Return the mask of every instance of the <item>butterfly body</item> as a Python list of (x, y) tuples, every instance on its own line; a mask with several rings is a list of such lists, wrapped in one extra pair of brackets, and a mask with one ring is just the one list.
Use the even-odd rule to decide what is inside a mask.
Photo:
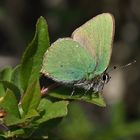
[(114, 33), (114, 19), (112, 15), (108, 13), (103, 13), (93, 18), (75, 30), (72, 34), (72, 38), (67, 38), (59, 39), (53, 43), (49, 49), (46, 52), (44, 56), (42, 69), (41, 72), (50, 78), (57, 82), (67, 85), (71, 85), (75, 87), (82, 88), (86, 90), (91, 90), (95, 92), (101, 92), (103, 88), (105, 83), (109, 82), (109, 76), (106, 72), (110, 59), (112, 50), (112, 44)]
[(73, 87), (74, 86), (78, 88), (82, 88), (87, 91), (91, 90), (96, 93), (97, 92), (101, 93), (105, 84), (109, 82), (110, 78), (109, 74), (105, 72), (106, 73), (104, 73), (101, 75), (99, 75), (93, 78), (94, 79), (86, 80), (82, 80), (75, 83), (74, 83)]

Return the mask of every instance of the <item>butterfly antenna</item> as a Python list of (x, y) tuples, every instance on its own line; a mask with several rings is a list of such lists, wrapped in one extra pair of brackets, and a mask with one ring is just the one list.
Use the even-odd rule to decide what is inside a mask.
[(112, 67), (110, 71), (107, 72), (109, 73), (115, 70), (123, 69), (127, 67), (132, 65), (132, 64), (136, 63), (136, 60), (133, 60), (133, 61), (125, 65), (121, 66), (114, 66), (113, 69)]

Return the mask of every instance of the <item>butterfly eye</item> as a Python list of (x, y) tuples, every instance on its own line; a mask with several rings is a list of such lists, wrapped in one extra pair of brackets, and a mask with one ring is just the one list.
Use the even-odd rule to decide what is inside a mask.
[(103, 83), (108, 83), (108, 82), (110, 79), (109, 75), (106, 73), (104, 75), (103, 73), (102, 80), (105, 82)]
[(104, 74), (102, 78), (103, 78), (103, 81), (106, 81), (106, 77), (107, 79), (106, 74)]

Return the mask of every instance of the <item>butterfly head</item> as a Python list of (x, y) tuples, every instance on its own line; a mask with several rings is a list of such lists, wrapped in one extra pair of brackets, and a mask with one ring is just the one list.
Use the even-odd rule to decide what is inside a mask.
[(93, 82), (92, 87), (93, 91), (98, 92), (102, 92), (103, 89), (105, 84), (107, 84), (111, 78), (110, 75), (110, 73), (114, 71), (114, 70), (123, 69), (133, 64), (134, 63), (136, 63), (136, 60), (133, 61), (125, 65), (119, 67), (115, 66), (111, 69), (108, 71), (108, 67), (101, 75), (97, 76), (97, 78), (93, 79)]
[(95, 93), (96, 92), (102, 93), (102, 91), (104, 87), (104, 85), (108, 83), (111, 78), (109, 74), (108, 72), (107, 74), (106, 70), (104, 73), (98, 76), (94, 79), (93, 78), (92, 85), (92, 89)]

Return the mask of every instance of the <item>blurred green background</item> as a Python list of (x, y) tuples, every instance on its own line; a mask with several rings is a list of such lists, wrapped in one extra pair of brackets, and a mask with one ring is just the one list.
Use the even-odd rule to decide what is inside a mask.
[(35, 29), (35, 24), (40, 15), (45, 17), (48, 23), (51, 43), (61, 37), (66, 37), (70, 36), (72, 32), (86, 21), (100, 13), (109, 12), (114, 15), (116, 22), (116, 29), (113, 47), (113, 52), (110, 65), (110, 68), (115, 65), (122, 66), (134, 60), (138, 60), (136, 63), (124, 69), (113, 71), (110, 74), (112, 78), (108, 84), (104, 87), (104, 94), (107, 104), (106, 108), (97, 107), (97, 106), (79, 102), (73, 102), (69, 107), (69, 112), (67, 117), (63, 119), (61, 123), (51, 131), (52, 139), (61, 140), (140, 140), (140, 72), (139, 74), (140, 64), (139, 62), (140, 58), (140, 0), (37, 0), (39, 1), (31, 0), (0, 0), (0, 68), (9, 65), (15, 66), (19, 62), (21, 55), (28, 43), (32, 39)]

